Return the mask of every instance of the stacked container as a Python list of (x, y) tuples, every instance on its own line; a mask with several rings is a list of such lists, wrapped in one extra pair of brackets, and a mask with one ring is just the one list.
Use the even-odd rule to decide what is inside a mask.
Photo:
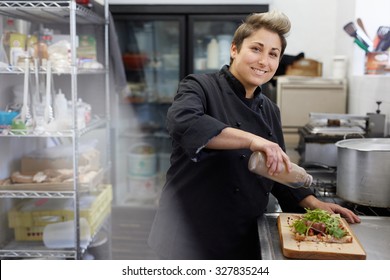
[(128, 158), (128, 195), (127, 200), (132, 202), (141, 203), (149, 203), (154, 202), (157, 196), (156, 186), (157, 164), (157, 155), (154, 146), (147, 143), (139, 143), (134, 145), (129, 149)]

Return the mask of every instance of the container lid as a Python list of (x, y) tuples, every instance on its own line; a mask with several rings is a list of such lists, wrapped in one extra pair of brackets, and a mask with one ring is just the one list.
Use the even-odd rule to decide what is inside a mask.
[(347, 57), (343, 55), (337, 55), (333, 57), (333, 60), (336, 61), (346, 61), (347, 59)]
[(360, 139), (350, 139), (338, 141), (336, 144), (337, 147), (342, 148), (346, 148), (361, 151), (390, 151), (390, 138), (364, 138)]
[(131, 154), (148, 155), (153, 155), (155, 154), (155, 150), (153, 146), (147, 143), (139, 143), (130, 147), (130, 149), (129, 149)]

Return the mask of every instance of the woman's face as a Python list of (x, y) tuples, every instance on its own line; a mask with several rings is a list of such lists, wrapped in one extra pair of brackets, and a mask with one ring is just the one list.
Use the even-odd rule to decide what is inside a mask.
[(250, 37), (245, 38), (239, 52), (235, 45), (231, 45), (231, 55), (233, 61), (230, 67), (230, 71), (244, 86), (246, 90), (246, 96), (251, 97), (256, 87), (269, 81), (274, 76), (279, 64), (281, 53), (281, 41), (277, 33), (272, 32), (263, 28), (261, 28), (253, 33)]

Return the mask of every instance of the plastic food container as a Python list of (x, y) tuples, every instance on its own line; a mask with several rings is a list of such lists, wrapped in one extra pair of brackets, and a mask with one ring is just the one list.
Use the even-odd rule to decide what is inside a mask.
[(4, 127), (9, 126), (12, 124), (12, 121), (19, 113), (15, 111), (9, 112), (0, 111), (0, 127)]
[(154, 147), (146, 143), (140, 143), (135, 145), (130, 148), (130, 152), (128, 154), (128, 176), (144, 177), (148, 177), (156, 175), (157, 169), (157, 156)]

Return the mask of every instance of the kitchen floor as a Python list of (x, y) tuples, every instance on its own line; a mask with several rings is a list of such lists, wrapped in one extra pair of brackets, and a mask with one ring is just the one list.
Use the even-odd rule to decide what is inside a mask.
[(154, 252), (149, 247), (147, 244), (147, 239), (151, 226), (155, 212), (155, 207), (137, 206), (113, 206), (112, 211), (112, 232), (111, 247), (112, 259), (117, 260), (137, 260), (158, 259)]

